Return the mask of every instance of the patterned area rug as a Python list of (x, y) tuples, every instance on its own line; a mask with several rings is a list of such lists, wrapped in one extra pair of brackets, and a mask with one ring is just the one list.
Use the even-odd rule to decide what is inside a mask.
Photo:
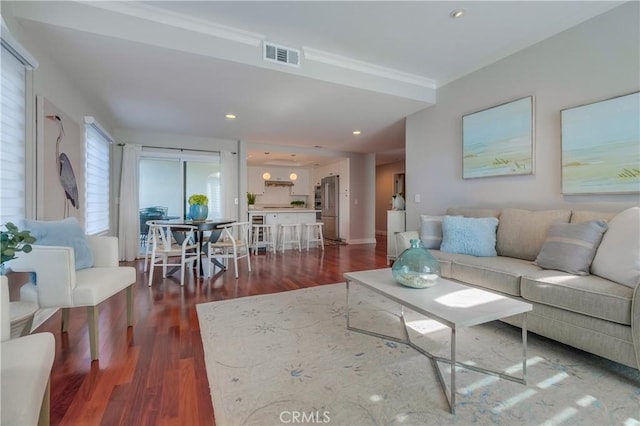
[[(406, 345), (346, 330), (345, 319), (345, 284), (335, 284), (287, 292), (200, 304), (197, 308), (216, 422), (220, 426), (231, 425), (331, 424), (336, 425), (455, 425), (482, 424), (503, 425), (640, 425), (640, 375), (638, 371), (599, 358), (529, 333), (528, 343), (527, 386), (467, 370), (460, 370), (456, 377), (458, 409), (452, 416), (430, 360)], [(458, 360), (520, 375), (522, 354), (520, 330), (500, 322), (493, 323), (458, 331), (457, 348)], [(355, 285), (350, 304), (352, 325), (390, 335), (403, 336), (398, 305)], [(430, 351), (446, 356), (449, 350), (449, 330), (415, 313), (407, 312), (412, 340)], [(449, 375), (448, 364), (440, 364), (446, 381)]]

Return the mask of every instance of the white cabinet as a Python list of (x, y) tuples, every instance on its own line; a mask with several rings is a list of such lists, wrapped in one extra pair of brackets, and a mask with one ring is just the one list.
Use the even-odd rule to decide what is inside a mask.
[(310, 174), (308, 170), (304, 169), (297, 169), (293, 171), (297, 174), (297, 179), (293, 182), (294, 184), (291, 188), (291, 195), (307, 196), (311, 194), (310, 181)]
[(387, 213), (387, 262), (389, 263), (397, 258), (400, 253), (397, 252), (396, 239), (396, 234), (406, 231), (405, 210), (389, 210)]

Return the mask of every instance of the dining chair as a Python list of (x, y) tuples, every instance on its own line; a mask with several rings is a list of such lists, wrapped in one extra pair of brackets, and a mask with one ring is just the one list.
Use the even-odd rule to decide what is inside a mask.
[[(167, 274), (167, 266), (180, 267), (180, 285), (184, 287), (185, 266), (190, 264), (193, 268), (193, 263), (196, 263), (197, 271), (196, 273), (199, 277), (200, 261), (199, 245), (196, 241), (195, 234), (197, 227), (188, 225), (181, 225), (155, 222), (150, 224), (151, 236), (151, 247), (150, 266), (148, 286), (151, 286), (153, 281), (153, 275), (155, 267), (162, 265), (163, 279)], [(179, 263), (170, 259), (180, 257)]]
[(145, 222), (145, 226), (147, 230), (147, 234), (145, 238), (145, 252), (143, 272), (148, 272), (148, 267), (152, 252), (153, 240), (153, 234), (151, 226), (157, 223), (159, 220), (149, 220)]
[(247, 258), (248, 271), (251, 271), (250, 249), (249, 240), (250, 222), (236, 222), (219, 226), (223, 231), (217, 242), (208, 242), (208, 249), (206, 250), (210, 266), (213, 258), (218, 258), (223, 260), (226, 270), (229, 258), (234, 260), (235, 279), (238, 279), (238, 259)]

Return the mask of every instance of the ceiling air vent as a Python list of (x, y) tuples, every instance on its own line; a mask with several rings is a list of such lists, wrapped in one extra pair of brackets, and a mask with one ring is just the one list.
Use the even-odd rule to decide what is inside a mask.
[(300, 67), (300, 51), (298, 50), (281, 46), (270, 43), (264, 42), (264, 60), (278, 63), (296, 67)]

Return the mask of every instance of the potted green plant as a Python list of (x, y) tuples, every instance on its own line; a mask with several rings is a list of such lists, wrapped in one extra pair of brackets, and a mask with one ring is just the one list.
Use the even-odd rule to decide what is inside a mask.
[(192, 220), (200, 221), (205, 220), (208, 216), (208, 196), (201, 194), (194, 194), (189, 197), (188, 202), (190, 206), (189, 214)]
[(255, 209), (254, 208), (254, 206), (256, 201), (257, 195), (253, 193), (247, 192), (247, 198), (248, 206), (249, 210)]
[(291, 201), (290, 203), (292, 206), (300, 208), (300, 207), (304, 207), (306, 203), (302, 200), (293, 200), (295, 201)]
[(5, 262), (16, 258), (15, 254), (19, 252), (29, 253), (33, 250), (31, 246), (36, 240), (36, 238), (32, 236), (28, 230), (20, 231), (18, 227), (11, 222), (9, 222), (5, 225), (6, 231), (0, 231), (1, 248), (0, 269), (0, 275), (4, 275)]

